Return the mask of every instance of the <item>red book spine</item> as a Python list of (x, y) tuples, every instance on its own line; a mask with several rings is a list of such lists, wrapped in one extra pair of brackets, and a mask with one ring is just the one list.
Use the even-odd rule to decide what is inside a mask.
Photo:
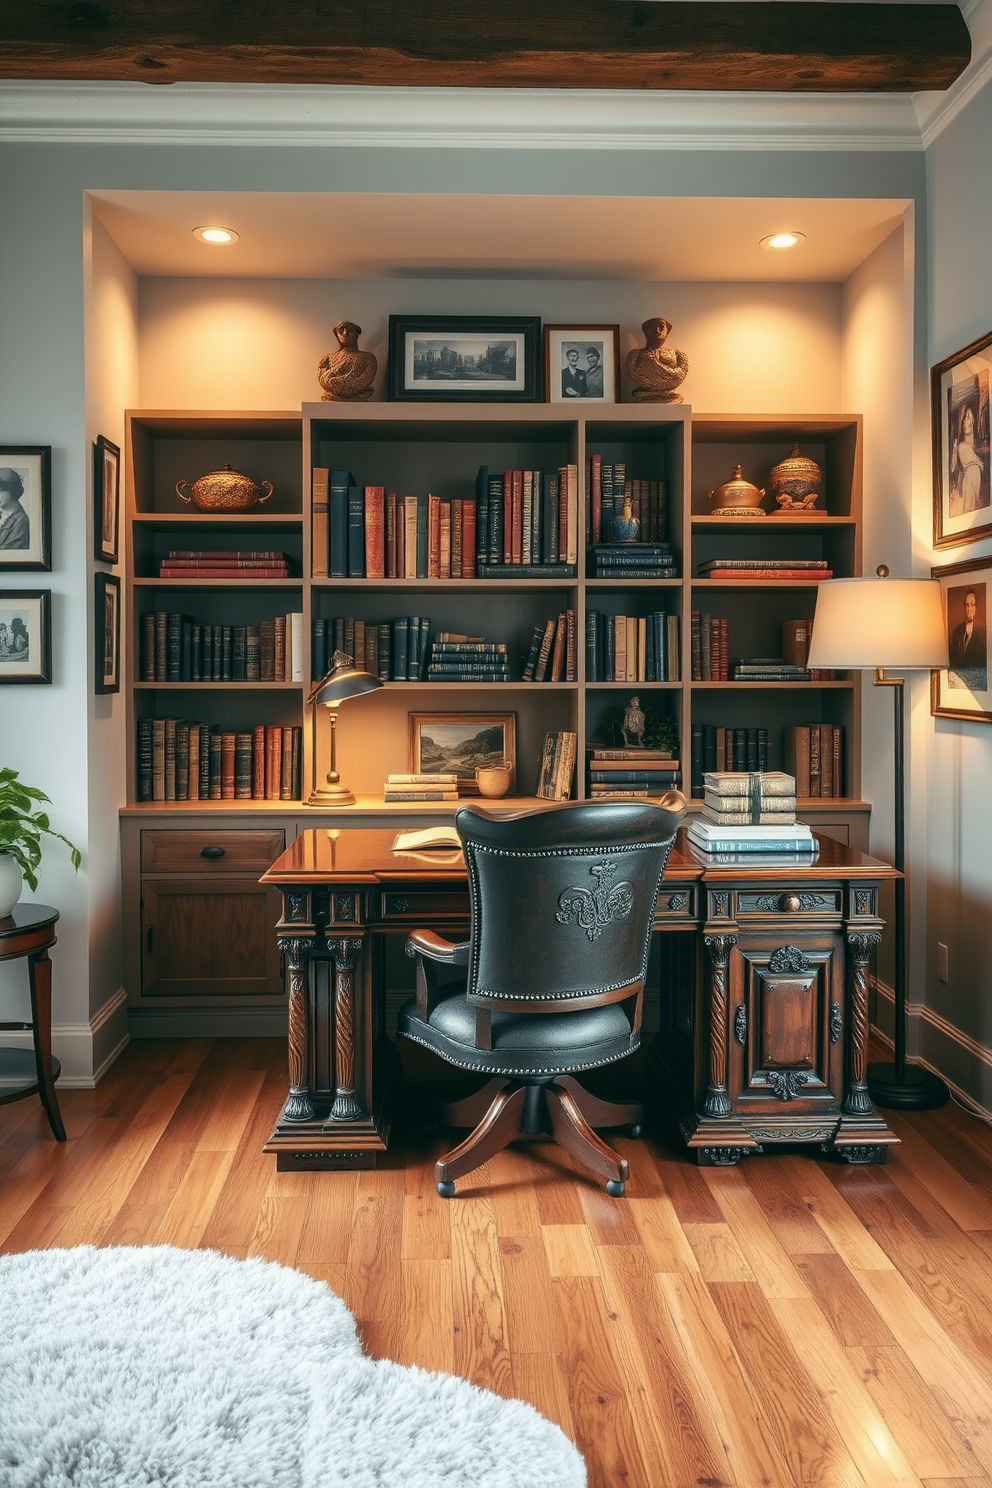
[(267, 567), (239, 568), (209, 567), (179, 568), (163, 564), (159, 570), (159, 578), (174, 578), (186, 581), (211, 578), (237, 580), (243, 582), (249, 582), (260, 579), (285, 579), (289, 577), (286, 567)]
[(602, 525), (602, 457), (599, 453), (590, 456), (591, 470), (591, 540), (594, 545), (601, 541)]
[(553, 646), (550, 678), (552, 682), (562, 681), (563, 677), (566, 647), (567, 621), (567, 616), (564, 612), (558, 615)]
[(708, 579), (732, 580), (736, 582), (758, 580), (764, 581), (780, 579), (792, 582), (799, 581), (812, 583), (832, 577), (832, 570), (786, 569), (717, 569), (708, 570), (704, 577)]
[(271, 800), (280, 800), (281, 782), (281, 753), (282, 731), (280, 726), (265, 726), (265, 798)]
[(252, 799), (265, 799), (265, 725), (258, 725), (253, 728), (252, 771)]
[(566, 613), (566, 651), (565, 680), (570, 682), (577, 681), (577, 610), (569, 609)]
[(384, 557), (384, 488), (380, 486), (365, 486), (365, 577), (370, 578), (385, 578)]
[(242, 561), (272, 560), (282, 562), (287, 556), (283, 550), (212, 550), (170, 550), (165, 561), (180, 560), (206, 560), (210, 562), (221, 560), (237, 560)]
[(450, 577), (459, 578), (463, 577), (463, 541), (464, 533), (463, 500), (457, 499), (451, 502), (451, 544)]
[(522, 529), (523, 507), (523, 470), (513, 470), (512, 475), (512, 529), (511, 562), (515, 564), (522, 564)]
[(280, 788), (278, 793), (281, 800), (291, 800), (293, 796), (292, 757), (292, 742), (293, 730), (290, 726), (281, 728)]
[(438, 578), (440, 574), (440, 498), (429, 494), (428, 499), (428, 553), (427, 578)]
[(385, 499), (384, 527), (385, 531), (384, 577), (394, 578), (398, 577), (396, 562), (396, 493), (390, 493)]
[(463, 515), (462, 552), (462, 578), (475, 578), (476, 572), (476, 501), (466, 499), (461, 503)]
[(569, 492), (569, 475), (567, 466), (559, 468), (558, 559), (561, 564), (567, 562), (568, 504)]
[(235, 796), (235, 755), (236, 737), (235, 733), (224, 731), (221, 736), (221, 798), (234, 800)]
[(503, 523), (503, 563), (509, 565), (512, 561), (513, 503), (513, 471), (504, 472)]

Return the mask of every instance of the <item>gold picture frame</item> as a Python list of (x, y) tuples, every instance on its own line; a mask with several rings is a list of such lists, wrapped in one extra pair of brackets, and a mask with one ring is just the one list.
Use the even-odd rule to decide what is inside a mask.
[[(468, 712), (418, 713), (410, 712), (409, 717), (409, 737), (408, 760), (410, 772), (430, 774), (457, 773), (459, 794), (479, 795), (475, 774), (477, 768), (496, 765), (505, 761), (511, 769), (509, 792), (514, 792), (516, 757), (516, 712)], [(425, 752), (425, 739), (430, 744)]]
[(990, 389), (992, 385), (992, 332), (932, 367), (931, 378), (933, 462), (934, 548), (941, 549), (978, 541), (992, 534), (992, 470), (990, 466)]

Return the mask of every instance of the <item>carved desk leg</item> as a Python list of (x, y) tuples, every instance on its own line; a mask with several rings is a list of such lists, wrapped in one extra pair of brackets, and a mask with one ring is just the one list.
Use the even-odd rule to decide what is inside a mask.
[(871, 951), (881, 943), (881, 933), (868, 933), (859, 931), (846, 934), (851, 957), (850, 1004), (851, 1039), (850, 1044), (850, 1085), (844, 1104), (845, 1114), (859, 1116), (870, 1116), (875, 1113), (867, 1085), (868, 1043), (869, 1020), (868, 1009), (869, 992), (867, 970)]
[(335, 1070), (335, 1095), (328, 1121), (349, 1121), (362, 1114), (362, 1109), (356, 1094), (356, 1021), (355, 968), (363, 943), (361, 938), (337, 938), (328, 941), (328, 947), (335, 969), (334, 1026)]
[(283, 1112), (283, 1119), (294, 1122), (313, 1120), (314, 1108), (310, 1083), (310, 959), (314, 946), (313, 938), (292, 937), (280, 940), (287, 957), (289, 976), (288, 1022), (288, 1053), (290, 1093)]
[(706, 1116), (717, 1117), (730, 1115), (732, 1109), (728, 1094), (728, 1042), (729, 1038), (727, 972), (730, 951), (737, 942), (737, 934), (705, 934), (704, 941), (711, 961), (709, 1083), (703, 1108)]

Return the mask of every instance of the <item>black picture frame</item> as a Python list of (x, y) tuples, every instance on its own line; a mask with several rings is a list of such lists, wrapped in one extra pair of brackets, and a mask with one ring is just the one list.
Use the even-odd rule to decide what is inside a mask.
[[(50, 684), (52, 680), (51, 655), (51, 590), (0, 590), (0, 685)], [(22, 636), (27, 645), (22, 646), (17, 643)]]
[(992, 331), (935, 365), (931, 370), (934, 548), (940, 550), (982, 540), (992, 535), (992, 471), (990, 467), (990, 393), (992, 389)]
[(120, 507), (120, 447), (100, 434), (94, 444), (93, 494), (95, 555), (98, 560), (116, 565), (119, 559)]
[(121, 589), (119, 577), (98, 571), (94, 576), (95, 584), (94, 632), (95, 692), (99, 695), (120, 692), (121, 630)]
[(948, 652), (948, 666), (931, 671), (931, 712), (932, 716), (992, 724), (992, 665), (990, 661), (990, 632), (992, 628), (992, 557), (931, 567), (931, 576), (940, 581)]
[(0, 445), (0, 574), (25, 571), (52, 571), (51, 533), (51, 447)]
[[(389, 342), (387, 372), (387, 396), (391, 401), (435, 402), (524, 403), (541, 401), (541, 318), (528, 316), (390, 315), (389, 320)], [(479, 345), (491, 341), (510, 347), (513, 356), (503, 352), (498, 360), (489, 357), (486, 370), (478, 371), (478, 359), (498, 349)]]

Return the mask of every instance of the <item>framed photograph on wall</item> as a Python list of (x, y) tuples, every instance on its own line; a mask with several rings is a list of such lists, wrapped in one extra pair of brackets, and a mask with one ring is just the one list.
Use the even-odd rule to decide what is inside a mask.
[(940, 581), (944, 608), (948, 662), (947, 667), (931, 672), (931, 712), (934, 716), (964, 719), (992, 723), (992, 673), (989, 650), (989, 626), (992, 619), (992, 557), (932, 568), (931, 574)]
[(457, 773), (459, 794), (479, 794), (474, 772), (479, 768), (509, 764), (511, 771), (509, 791), (513, 792), (516, 755), (515, 725), (516, 714), (505, 713), (409, 713), (409, 768), (411, 773), (436, 774)]
[(540, 317), (396, 316), (389, 317), (389, 345), (387, 379), (388, 397), (393, 400), (419, 401), (532, 402), (540, 400)]
[(98, 571), (95, 575), (95, 690), (97, 694), (117, 693), (120, 689), (120, 639), (121, 635), (120, 616), (120, 579)]
[(37, 591), (0, 590), (0, 683), (51, 684), (51, 590)]
[(0, 572), (35, 570), (51, 571), (51, 447), (0, 446)]
[(552, 403), (620, 403), (619, 332), (618, 325), (582, 326), (544, 325), (544, 374), (545, 400)]
[(95, 555), (98, 560), (113, 564), (118, 563), (120, 514), (120, 448), (101, 435), (94, 444), (94, 482)]
[(990, 468), (990, 373), (992, 369), (992, 332), (934, 366), (931, 375), (934, 503), (934, 547), (940, 549), (979, 540), (992, 534), (992, 472)]

